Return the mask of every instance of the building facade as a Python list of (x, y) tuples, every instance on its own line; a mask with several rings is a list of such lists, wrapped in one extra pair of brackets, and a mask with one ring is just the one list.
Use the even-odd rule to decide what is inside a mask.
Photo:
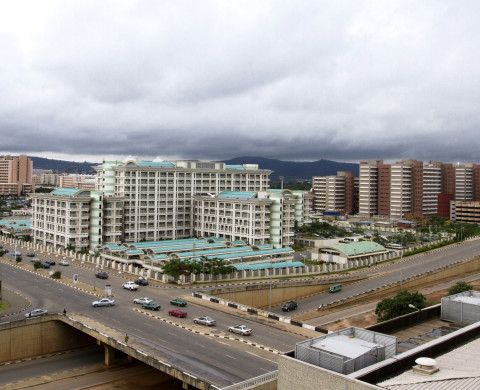
[(353, 173), (349, 172), (339, 171), (336, 176), (312, 177), (312, 184), (314, 200), (314, 210), (316, 213), (329, 212), (339, 212), (343, 214), (352, 214), (356, 212), (355, 191), (355, 178)]
[(23, 193), (34, 192), (35, 188), (35, 185), (32, 179), (33, 164), (31, 159), (24, 155), (21, 155), (16, 157), (10, 156), (6, 156), (0, 157), (0, 195), (7, 196), (19, 196)]

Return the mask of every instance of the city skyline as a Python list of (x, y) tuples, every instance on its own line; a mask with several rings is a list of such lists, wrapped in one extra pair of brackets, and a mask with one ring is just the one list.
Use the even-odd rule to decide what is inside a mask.
[(447, 1), (424, 2), (382, 1), (289, 3), (254, 1), (224, 3), (212, 1), (175, 3), (150, 1), (114, 2), (73, 1), (66, 4), (55, 1), (36, 2), (27, 0), (0, 5), (0, 46), (7, 60), (0, 65), (0, 125), (2, 140), (0, 154), (26, 155), (67, 160), (100, 162), (104, 158), (123, 159), (129, 155), (168, 160), (194, 159), (219, 161), (240, 156), (261, 156), (287, 161), (316, 161), (322, 159), (347, 162), (359, 162), (371, 159), (398, 160), (409, 158), (425, 161), (476, 162), (476, 132), (480, 117), (476, 108), (479, 73), (476, 63), (479, 30), (475, 18), (480, 6), (474, 1), (463, 2), (462, 7)]

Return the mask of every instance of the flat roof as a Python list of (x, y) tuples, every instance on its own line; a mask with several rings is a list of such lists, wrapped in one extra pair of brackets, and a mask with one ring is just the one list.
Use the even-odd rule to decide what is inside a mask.
[(336, 334), (322, 339), (312, 344), (311, 347), (322, 350), (353, 359), (366, 354), (374, 348), (382, 347), (381, 345), (358, 338), (340, 334)]

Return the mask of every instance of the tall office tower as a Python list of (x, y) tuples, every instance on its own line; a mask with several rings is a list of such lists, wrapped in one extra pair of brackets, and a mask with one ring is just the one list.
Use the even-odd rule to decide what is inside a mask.
[(438, 215), (438, 197), (442, 192), (442, 162), (430, 162), (424, 165), (417, 161), (413, 167), (413, 209), (412, 211), (414, 215), (419, 216)]
[(316, 212), (331, 211), (338, 211), (347, 214), (352, 214), (355, 210), (355, 201), (354, 197), (355, 191), (355, 178), (353, 173), (349, 172), (339, 171), (336, 176), (313, 177), (312, 179), (314, 198), (314, 206)]
[(367, 162), (361, 162), (359, 168), (359, 214), (368, 217), (378, 214), (378, 179), (379, 165), (383, 165), (383, 160), (370, 160)]
[(391, 185), (390, 216), (393, 218), (402, 218), (407, 214), (412, 214), (412, 170), (413, 160), (403, 160), (403, 161), (391, 164)]
[(33, 164), (32, 160), (25, 155), (21, 155), (17, 157), (4, 156), (0, 158), (0, 195), (14, 195), (18, 196), (25, 193), (34, 191), (35, 186), (32, 180), (32, 176)]
[[(114, 196), (125, 200), (125, 206), (123, 218), (123, 237), (126, 242), (131, 242), (143, 240), (151, 241), (191, 237), (193, 233), (193, 220), (192, 197), (196, 195), (215, 195), (225, 191), (263, 191), (268, 189), (270, 170), (260, 170), (256, 164), (234, 165), (228, 165), (222, 162), (176, 161), (172, 162), (155, 161), (137, 161), (131, 158), (123, 162), (113, 161), (106, 161), (101, 165), (96, 167), (98, 174), (98, 195), (103, 197)], [(97, 232), (98, 237), (102, 236), (101, 232)]]
[(470, 164), (458, 165), (458, 164), (454, 166), (455, 176), (455, 191), (454, 193), (456, 201), (470, 201), (474, 200), (474, 164)]

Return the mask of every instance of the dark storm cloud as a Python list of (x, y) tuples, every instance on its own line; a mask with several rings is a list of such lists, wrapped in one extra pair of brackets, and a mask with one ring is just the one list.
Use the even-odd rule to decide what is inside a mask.
[(140, 1), (70, 1), (22, 1), (0, 5), (0, 46), (4, 60), (0, 64), (0, 152), (96, 161), (108, 156), (123, 158), (128, 156), (222, 160), (242, 155), (256, 155), (287, 160), (317, 160), (323, 158), (341, 161), (414, 158), (421, 160), (479, 162), (477, 134), (480, 118), (478, 110), (480, 73), (478, 48), (480, 33), (476, 19), (480, 6), (475, 1), (463, 1), (461, 7), (449, 1), (325, 1), (300, 3), (285, 1), (180, 1)]

